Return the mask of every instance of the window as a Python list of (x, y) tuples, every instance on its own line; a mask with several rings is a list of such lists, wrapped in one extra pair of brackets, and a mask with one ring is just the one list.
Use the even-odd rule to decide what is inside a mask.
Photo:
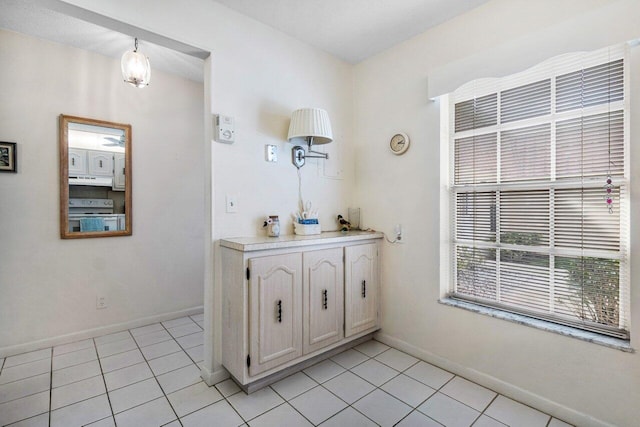
[(469, 83), (448, 96), (449, 143), (452, 232), (450, 296), (497, 308), (624, 339), (629, 337), (629, 287), (628, 260), (629, 220), (627, 143), (628, 99), (625, 83), (625, 47), (613, 47), (596, 52), (564, 55), (519, 74), (500, 79), (487, 79)]

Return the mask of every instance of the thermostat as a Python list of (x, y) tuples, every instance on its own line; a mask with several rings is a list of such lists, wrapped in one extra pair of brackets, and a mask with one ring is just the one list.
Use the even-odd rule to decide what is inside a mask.
[(235, 140), (234, 119), (232, 117), (220, 115), (215, 115), (215, 133), (214, 138), (217, 142), (226, 143), (233, 143)]

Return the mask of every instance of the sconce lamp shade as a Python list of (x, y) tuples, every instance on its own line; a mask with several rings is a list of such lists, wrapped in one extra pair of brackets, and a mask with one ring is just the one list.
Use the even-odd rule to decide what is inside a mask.
[(125, 52), (122, 57), (121, 64), (122, 73), (124, 81), (136, 87), (141, 88), (147, 86), (150, 81), (150, 64), (148, 58), (143, 53), (138, 51), (138, 40), (135, 39), (135, 50)]
[(291, 118), (288, 135), (288, 139), (299, 137), (312, 137), (313, 145), (330, 143), (333, 139), (331, 125), (328, 114), (325, 110), (314, 108), (303, 108), (293, 112)]

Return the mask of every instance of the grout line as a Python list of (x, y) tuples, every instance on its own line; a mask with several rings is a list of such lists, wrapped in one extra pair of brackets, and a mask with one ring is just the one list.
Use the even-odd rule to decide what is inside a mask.
[[(454, 375), (441, 386), (436, 390), (439, 392), (448, 384), (456, 378), (456, 376), (455, 374), (451, 374)], [(446, 393), (442, 393), (449, 397), (452, 397), (447, 395), (446, 394)]]
[(50, 370), (49, 375), (50, 373), (49, 390), (49, 395), (48, 416), (48, 425), (51, 426), (52, 410), (52, 394), (53, 386), (52, 388), (53, 376), (53, 347), (51, 347), (51, 362)]
[[(197, 367), (197, 363), (193, 358), (186, 350), (177, 340), (176, 338), (173, 338), (174, 340), (177, 344), (182, 350), (192, 361)], [(205, 331), (199, 331), (194, 333), (194, 334), (196, 333), (203, 332)], [(169, 331), (167, 329), (167, 332), (171, 335)], [(198, 346), (193, 346), (195, 347), (191, 347), (189, 348), (194, 348)], [(165, 326), (163, 325), (162, 325), (163, 327)]]
[[(161, 322), (157, 322), (148, 325), (140, 326), (142, 327), (133, 328), (128, 330), (133, 337), (148, 335), (148, 334), (160, 332), (164, 330), (164, 327), (163, 327)], [(156, 325), (156, 324), (161, 326), (163, 329), (160, 329), (147, 332), (141, 333), (137, 335), (133, 334), (133, 331), (139, 329), (145, 328), (151, 326)]]
[[(45, 389), (28, 394), (20, 397), (5, 401), (6, 402), (1, 402), (0, 405), (16, 401), (17, 400), (29, 397), (46, 392), (47, 391), (51, 391), (51, 386), (50, 388), (51, 382), (51, 378), (50, 376), (49, 386), (48, 390), (46, 389)], [(42, 373), (44, 374), (37, 375), (37, 376), (50, 374), (48, 373)], [(33, 377), (29, 377), (31, 378), (35, 378), (35, 376)], [(6, 383), (9, 384), (13, 384), (11, 383)], [(3, 384), (3, 386), (5, 385), (7, 384)], [(14, 381), (17, 382), (19, 381)]]
[[(290, 403), (290, 400), (283, 399), (285, 400), (284, 404), (286, 404), (292, 408), (292, 409), (303, 417), (303, 419), (307, 420), (311, 425), (315, 425), (312, 421), (299, 411), (295, 406)], [(322, 423), (327, 421), (330, 417), (325, 420), (320, 423)], [(338, 413), (343, 411), (342, 410), (338, 412)], [(343, 410), (346, 409), (345, 407)], [(335, 415), (334, 413), (333, 417)]]
[[(433, 389), (436, 391), (434, 393), (425, 399), (419, 404), (415, 407), (395, 396), (383, 389), (381, 387), (403, 374), (404, 372), (420, 362), (419, 359), (403, 371), (399, 371), (392, 367), (387, 365), (380, 361), (375, 358), (389, 349), (388, 349), (372, 357), (364, 353), (368, 358), (368, 359), (355, 366), (347, 371), (360, 378), (374, 387), (374, 389), (359, 398), (351, 404), (343, 400), (338, 396), (333, 393), (325, 387), (324, 388), (339, 399), (346, 403), (350, 407), (357, 412), (364, 416), (368, 419), (375, 423), (375, 421), (370, 418), (365, 414), (360, 411), (355, 407), (353, 405), (378, 390), (397, 400), (412, 409), (400, 420), (398, 422), (410, 415), (412, 412), (417, 411), (421, 414), (431, 419), (433, 419), (427, 415), (422, 413), (417, 408), (436, 394), (437, 394), (439, 389)], [(372, 383), (363, 377), (354, 372), (350, 371), (355, 367), (367, 362), (369, 360), (374, 360), (384, 365), (399, 373), (388, 380), (378, 386)], [(428, 387), (433, 388), (409, 376), (408, 377)], [(443, 387), (456, 376), (455, 375), (444, 384), (439, 388)], [(335, 414), (329, 419), (343, 411), (344, 409)], [(329, 381), (328, 379), (325, 383)]]
[[(119, 353), (113, 355), (107, 356), (100, 358), (99, 356), (101, 363), (106, 359), (117, 356), (119, 356), (123, 355), (127, 353), (138, 352), (139, 355), (140, 353), (140, 356), (144, 357), (140, 350), (136, 347), (136, 348)], [(117, 368), (119, 369), (114, 369), (110, 371), (108, 372), (111, 372), (122, 368)]]
[[(86, 363), (96, 360), (99, 360), (98, 354), (94, 346), (95, 357), (94, 359), (86, 360), (66, 366), (65, 366), (61, 368), (53, 369), (53, 362), (52, 365), (52, 371), (57, 371), (77, 366)], [(91, 347), (85, 349), (79, 350), (77, 351), (85, 351), (91, 349)], [(74, 352), (69, 352), (71, 353), (66, 353), (65, 355), (71, 354)], [(59, 357), (58, 356), (54, 356), (53, 358), (52, 356), (52, 362), (55, 357)]]
[[(218, 400), (214, 402), (210, 403), (206, 405), (201, 408), (194, 410), (183, 415), (181, 418), (184, 418), (205, 408), (221, 402), (224, 400), (224, 395), (223, 397), (221, 393), (218, 393), (221, 395), (221, 399)], [(184, 390), (186, 388), (191, 387), (189, 386), (188, 386), (176, 391)], [(169, 394), (172, 394), (176, 392), (173, 392)], [(210, 388), (209, 386), (206, 387)], [(210, 386), (213, 387), (215, 386)]]
[[(226, 402), (239, 417), (246, 425), (247, 423), (247, 419), (246, 421), (239, 412), (231, 403), (228, 399), (228, 398), (223, 396)], [(235, 394), (228, 396), (230, 397), (239, 393), (233, 393)], [(243, 392), (241, 389), (240, 392)]]
[[(115, 424), (115, 416), (109, 394), (109, 391), (107, 386), (106, 381), (102, 367), (102, 364), (99, 357), (98, 359), (98, 363), (102, 377), (103, 383), (105, 388), (105, 392), (109, 405), (111, 413), (111, 415), (113, 418)], [(95, 341), (95, 339), (93, 339), (94, 348), (95, 348), (97, 355), (97, 345)]]
[[(177, 420), (178, 420), (181, 426), (182, 424), (176, 410), (171, 402), (168, 398), (167, 394), (162, 386), (150, 365), (148, 361), (142, 352), (140, 347), (135, 339), (134, 340), (135, 344), (139, 351), (143, 354), (143, 358), (148, 367), (152, 374), (157, 384), (161, 391), (163, 396), (169, 405), (171, 409), (175, 415)], [(132, 336), (131, 330), (128, 330), (129, 334)], [(162, 327), (166, 329), (162, 323), (160, 323)], [(147, 403), (149, 402), (145, 402), (145, 404)]]
[[(126, 384), (126, 385), (115, 388), (110, 390), (107, 387), (107, 393), (116, 391), (132, 385), (137, 384), (150, 379), (154, 377), (153, 376), (151, 377), (146, 378), (130, 383)], [(132, 365), (130, 366), (140, 365), (145, 362), (141, 362), (134, 365)], [(106, 380), (105, 382), (105, 387), (106, 385)]]
[[(337, 375), (327, 380), (322, 383), (320, 383), (305, 372), (301, 371), (315, 382), (326, 391), (347, 405), (347, 406), (323, 421), (321, 422), (323, 423), (339, 414), (348, 408), (351, 408), (376, 424), (375, 421), (368, 417), (364, 414), (360, 412), (357, 408), (353, 407), (353, 403), (354, 404), (372, 393), (377, 389), (379, 389), (379, 387), (371, 383), (365, 379), (350, 370), (345, 368), (338, 363), (332, 360), (336, 364), (345, 370)], [(375, 388), (356, 400), (351, 404), (347, 402), (340, 397), (324, 386), (324, 384), (341, 375), (347, 372), (349, 372), (366, 382)], [(367, 359), (356, 365), (353, 368), (373, 359), (373, 357), (361, 352), (363, 354), (367, 357)], [(310, 391), (318, 387), (316, 385), (310, 389), (303, 392), (289, 400), (285, 400), (289, 402), (297, 397)], [(325, 361), (321, 361), (311, 366), (314, 366)], [(294, 405), (290, 404), (293, 408), (297, 410)], [(325, 360), (331, 360), (330, 358)]]
[[(156, 397), (148, 401), (143, 402), (131, 407), (121, 411), (117, 413), (113, 413), (113, 411), (112, 410), (112, 415), (115, 419), (115, 416), (134, 409), (154, 401), (157, 400), (162, 399), (164, 396), (166, 399), (166, 395), (164, 395), (164, 391), (162, 396)], [(152, 378), (147, 379), (148, 380)], [(174, 421), (169, 421), (172, 422)]]
[[(93, 338), (89, 338), (78, 341), (74, 341), (69, 343), (57, 345), (53, 346), (53, 357), (61, 356), (67, 354), (82, 350), (84, 350), (93, 346)], [(87, 341), (91, 340), (91, 344), (86, 347), (72, 350), (66, 351), (62, 353), (57, 353), (56, 355), (56, 348), (58, 348), (69, 345)]]
[(140, 350), (140, 352), (142, 348), (145, 348), (160, 344), (165, 343), (169, 341), (174, 340), (175, 342), (175, 339), (171, 337), (168, 338), (154, 343), (153, 343), (141, 346), (137, 341), (136, 344)]
[[(37, 359), (24, 362), (20, 363), (10, 366), (7, 366), (3, 369), (10, 369), (26, 365), (27, 364), (38, 362), (45, 360), (49, 357), (50, 359), (52, 356), (51, 351), (50, 354), (47, 356)], [(47, 348), (38, 350), (35, 351), (41, 351), (47, 349), (52, 350), (52, 346)], [(7, 363), (6, 357), (3, 364), (6, 365)], [(23, 353), (21, 354), (25, 354), (27, 353)]]
[[(444, 426), (444, 424), (443, 424), (426, 414), (420, 411), (416, 407), (404, 417), (396, 423), (396, 425), (398, 424), (415, 412), (416, 413), (425, 417), (439, 425)], [(425, 401), (428, 400), (427, 398)]]
[(113, 414), (112, 415), (102, 418), (98, 420), (92, 421), (87, 424), (83, 424), (82, 427), (86, 427), (91, 425), (92, 424), (97, 423), (110, 418), (114, 420), (114, 426), (115, 424), (115, 418)]
[(310, 389), (303, 392), (290, 399), (283, 398), (285, 397), (281, 395), (273, 388), (274, 387), (269, 386), (278, 396), (284, 400), (284, 403), (278, 406), (278, 407), (283, 405), (283, 404), (288, 404), (292, 409), (298, 413), (306, 420), (313, 425), (313, 422), (310, 420), (303, 414), (293, 405), (290, 402), (290, 401), (303, 394), (315, 388), (315, 386)]
[[(52, 410), (50, 410), (50, 412), (54, 412), (60, 409), (62, 409), (73, 405), (79, 403), (87, 401), (107, 394), (107, 398), (109, 393), (105, 392), (104, 393), (100, 393), (97, 395), (88, 397), (84, 397), (80, 400), (61, 406)], [(96, 421), (91, 421), (94, 422)]]
[[(486, 411), (500, 395), (499, 393), (496, 393), (496, 395), (489, 403), (481, 413), (481, 415), (485, 414)], [(494, 419), (491, 417), (490, 417), (490, 418)]]
[[(172, 329), (190, 324), (190, 322), (197, 325), (198, 327), (197, 322), (196, 322), (188, 316), (183, 316), (189, 319), (189, 322), (182, 323), (174, 326), (168, 327), (165, 324), (164, 326), (164, 322), (159, 322), (166, 330)], [(165, 322), (169, 322), (176, 319), (172, 319), (172, 320), (166, 321)]]
[(3, 387), (12, 384), (29, 379), (39, 376), (49, 374), (53, 371), (46, 371), (37, 374), (28, 376), (29, 377), (20, 378), (15, 380), (0, 384), (0, 387)]
[[(115, 421), (115, 416), (118, 415), (122, 414), (129, 411), (155, 401), (164, 398), (168, 401), (167, 397), (166, 396), (163, 391), (163, 396), (156, 397), (150, 400), (136, 405), (119, 412), (115, 415), (112, 410), (112, 416), (114, 419), (114, 423)], [(171, 423), (179, 419), (177, 415), (174, 410), (174, 414), (176, 415), (176, 419), (172, 420), (167, 423), (163, 424), (164, 425)], [(173, 411), (173, 408), (170, 403), (171, 402), (168, 402), (170, 406)], [(92, 421), (93, 422), (91, 423), (96, 422), (98, 421)], [(110, 417), (106, 417), (104, 418), (108, 418)]]
[[(141, 352), (144, 360), (145, 361), (149, 362), (153, 360), (160, 359), (160, 358), (175, 354), (185, 350), (179, 350), (169, 353), (165, 354), (155, 357), (151, 358), (147, 358), (147, 356), (143, 355), (145, 354)], [(167, 342), (166, 340), (165, 342)]]

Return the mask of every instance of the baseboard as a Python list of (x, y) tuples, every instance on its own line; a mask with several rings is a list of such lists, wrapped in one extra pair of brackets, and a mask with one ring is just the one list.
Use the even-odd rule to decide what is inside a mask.
[(217, 371), (211, 372), (204, 366), (201, 370), (201, 377), (208, 386), (212, 386), (231, 377), (226, 369), (222, 368)]
[(108, 325), (76, 332), (17, 345), (4, 347), (0, 348), (0, 357), (5, 357), (69, 343), (86, 339), (93, 338), (112, 333), (143, 326), (150, 324), (190, 315), (197, 314), (203, 312), (203, 306), (198, 306), (187, 309), (136, 319), (131, 321)]
[(379, 332), (373, 337), (377, 340), (420, 359), (460, 376), (529, 406), (536, 408), (557, 418), (579, 426), (600, 427), (613, 427), (613, 425), (552, 401), (548, 399), (476, 370), (464, 366), (446, 359), (389, 335)]

